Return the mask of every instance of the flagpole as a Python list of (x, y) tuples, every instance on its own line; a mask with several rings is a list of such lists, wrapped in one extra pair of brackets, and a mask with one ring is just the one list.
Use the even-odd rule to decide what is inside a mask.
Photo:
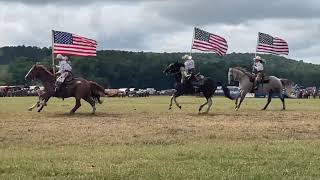
[(193, 43), (195, 35), (195, 29), (194, 27), (194, 31), (192, 39), (191, 47), (190, 52), (190, 57), (192, 55), (192, 51)]
[(52, 40), (52, 64), (53, 74), (55, 78), (55, 68), (54, 53), (54, 30), (52, 30), (52, 38), (51, 36)]
[(258, 44), (259, 42), (259, 31), (258, 33), (256, 46), (255, 55), (254, 57), (256, 57)]

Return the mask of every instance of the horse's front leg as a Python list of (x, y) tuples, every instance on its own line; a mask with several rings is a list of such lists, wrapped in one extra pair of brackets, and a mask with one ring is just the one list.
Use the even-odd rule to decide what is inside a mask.
[(235, 108), (237, 108), (238, 104), (238, 100), (241, 94), (241, 91), (240, 93), (235, 99)]
[(238, 105), (236, 106), (235, 110), (238, 111), (247, 93), (248, 92), (242, 91), (241, 94), (240, 101)]
[[(262, 110), (266, 110), (266, 109), (270, 103), (272, 98), (272, 94), (274, 93), (270, 92), (268, 94), (268, 98), (267, 103)], [(280, 96), (281, 96), (281, 95), (280, 94)]]
[(182, 108), (179, 104), (176, 99), (178, 96), (174, 96), (174, 98), (173, 99), (177, 107), (179, 107), (181, 109)]
[(40, 105), (40, 97), (39, 99), (35, 104), (28, 108), (29, 111), (31, 111), (36, 107)]
[(44, 106), (47, 106), (47, 103), (50, 98), (49, 96), (48, 98), (42, 99), (39, 104), (41, 106), (39, 107), (37, 112), (41, 112)]
[(169, 110), (173, 109), (172, 108), (172, 103), (175, 96), (174, 93), (171, 97), (169, 106)]

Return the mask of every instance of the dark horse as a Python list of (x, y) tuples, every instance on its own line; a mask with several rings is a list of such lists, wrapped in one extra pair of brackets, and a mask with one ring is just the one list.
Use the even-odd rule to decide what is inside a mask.
[(173, 99), (175, 103), (181, 110), (181, 107), (176, 100), (176, 98), (182, 95), (187, 94), (193, 94), (202, 92), (207, 101), (199, 107), (199, 113), (200, 113), (203, 107), (208, 104), (208, 107), (206, 113), (208, 113), (212, 104), (212, 97), (214, 94), (216, 90), (218, 85), (221, 85), (225, 96), (232, 100), (234, 99), (231, 97), (229, 89), (220, 82), (216, 82), (209, 77), (204, 77), (203, 82), (199, 87), (197, 90), (197, 92), (191, 83), (181, 83), (182, 74), (181, 69), (184, 65), (183, 63), (175, 62), (176, 63), (171, 63), (163, 72), (168, 75), (174, 75), (175, 77), (175, 87), (176, 91), (171, 98), (169, 109), (171, 109), (172, 105), (172, 103)]
[(34, 106), (29, 108), (30, 111), (36, 106), (40, 107), (37, 112), (41, 112), (41, 111), (51, 97), (67, 98), (71, 97), (75, 97), (76, 101), (76, 105), (74, 107), (70, 112), (70, 114), (74, 114), (77, 109), (81, 106), (81, 99), (83, 99), (91, 105), (93, 109), (93, 113), (95, 113), (96, 108), (95, 106), (96, 102), (101, 103), (100, 97), (105, 95), (105, 91), (104, 88), (95, 82), (86, 80), (82, 78), (73, 78), (69, 80), (67, 78), (64, 83), (59, 93), (56, 93), (54, 89), (55, 87), (55, 78), (54, 74), (47, 69), (47, 68), (42, 65), (34, 65), (25, 76), (25, 80), (40, 80), (44, 87), (44, 93), (39, 96), (39, 100)]

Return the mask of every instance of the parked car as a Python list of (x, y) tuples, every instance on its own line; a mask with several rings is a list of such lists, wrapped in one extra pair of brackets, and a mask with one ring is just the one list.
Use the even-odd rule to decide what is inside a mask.
[(154, 88), (146, 88), (146, 91), (151, 95), (155, 95), (156, 93), (156, 89)]

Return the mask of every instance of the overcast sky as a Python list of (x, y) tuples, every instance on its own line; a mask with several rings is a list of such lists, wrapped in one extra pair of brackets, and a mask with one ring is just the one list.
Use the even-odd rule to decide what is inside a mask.
[(226, 38), (229, 46), (228, 53), (235, 52), (254, 52), (257, 40), (257, 32), (262, 32), (285, 39), (288, 43), (290, 51), (289, 58), (320, 64), (320, 0), (270, 0), (266, 1), (258, 0), (90, 0), (0, 0), (0, 46), (29, 45), (42, 47), (51, 45), (51, 29), (74, 33), (98, 40), (99, 49), (108, 49), (163, 52), (173, 52), (190, 51), (193, 29), (196, 26), (207, 31), (217, 34)]

